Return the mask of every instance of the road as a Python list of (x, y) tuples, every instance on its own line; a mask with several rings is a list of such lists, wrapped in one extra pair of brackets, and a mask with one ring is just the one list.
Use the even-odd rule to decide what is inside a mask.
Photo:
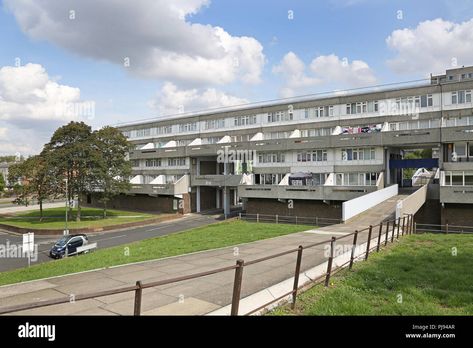
[[(97, 233), (95, 234), (89, 234), (89, 243), (97, 242), (98, 249), (107, 248), (120, 245), (125, 245), (132, 242), (179, 232), (189, 229), (214, 223), (222, 219), (221, 215), (201, 215), (191, 214), (176, 220), (164, 222), (158, 224), (115, 231)], [(26, 267), (28, 264), (27, 258), (13, 257), (12, 252), (16, 245), (22, 245), (22, 236), (8, 233), (0, 230), (0, 272)], [(59, 236), (35, 236), (35, 242), (38, 246), (38, 259), (32, 264), (47, 262), (51, 260), (48, 255), (49, 250)], [(1, 256), (8, 247), (10, 257)]]

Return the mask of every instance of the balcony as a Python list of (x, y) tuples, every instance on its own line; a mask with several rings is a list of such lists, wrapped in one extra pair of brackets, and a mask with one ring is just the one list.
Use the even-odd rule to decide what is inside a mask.
[(440, 186), (440, 203), (454, 203), (473, 204), (473, 186)]
[(132, 183), (131, 188), (129, 192), (133, 194), (163, 195), (170, 195), (172, 196), (177, 195), (181, 195), (189, 192), (189, 175), (184, 175), (174, 183), (169, 183), (155, 184), (151, 183), (147, 184), (138, 184)]
[(238, 186), (242, 179), (242, 175), (220, 175), (214, 174), (216, 175), (193, 175), (191, 179), (191, 186), (211, 186), (215, 187), (232, 186)]
[(471, 126), (466, 126), (448, 127), (442, 128), (442, 134), (441, 138), (442, 142), (449, 142), (468, 141), (472, 141), (473, 139), (473, 126), (469, 125)]
[(382, 145), (404, 145), (408, 144), (431, 143), (440, 143), (440, 128), (429, 128), (427, 129), (408, 130), (402, 131), (394, 131), (382, 132)]
[(305, 186), (273, 185), (238, 185), (238, 193), (240, 197), (245, 198), (288, 199), (317, 200), (329, 200), (346, 201), (366, 194), (377, 190), (377, 186)]

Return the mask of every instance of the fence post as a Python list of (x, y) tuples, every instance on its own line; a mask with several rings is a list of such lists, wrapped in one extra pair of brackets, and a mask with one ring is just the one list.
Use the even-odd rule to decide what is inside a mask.
[(417, 225), (416, 227), (417, 223), (415, 221), (414, 223), (414, 230), (413, 231), (415, 235), (416, 233)]
[[(395, 235), (395, 231), (394, 229), (396, 225), (394, 225), (393, 228), (393, 232), (391, 237), (391, 241), (393, 244)], [(397, 223), (397, 233), (399, 233), (400, 223), (400, 219), (401, 219), (399, 216)]]
[(334, 237), (332, 237), (330, 244), (330, 256), (328, 261), (326, 277), (325, 282), (325, 287), (328, 287), (329, 285), (330, 278), (332, 269), (333, 258), (334, 252), (334, 246), (336, 238)]
[(297, 226), (298, 223), (298, 219), (296, 215), (295, 217), (295, 223)]
[(244, 261), (240, 259), (236, 261), (237, 268), (235, 270), (234, 284), (233, 291), (232, 300), (231, 311), (231, 315), (234, 316), (238, 315), (239, 306), (241, 290), (242, 277), (243, 273)]
[(412, 218), (410, 213), (407, 218), (406, 233), (405, 233), (406, 235), (410, 234), (411, 227), (412, 223)]
[(317, 227), (319, 225), (318, 221), (318, 217), (316, 215), (315, 220), (316, 223), (315, 224)]
[[(405, 221), (406, 217), (404, 215), (402, 225), (402, 237), (404, 234), (404, 230), (406, 225)], [(399, 233), (397, 237), (399, 240)]]
[(259, 221), (259, 213), (257, 213), (256, 216), (257, 224)]
[(385, 245), (386, 247), (388, 243), (388, 239), (389, 229), (390, 221), (388, 220), (386, 228), (386, 236), (385, 241)]
[(374, 226), (370, 225), (369, 228), (367, 244), (365, 259), (365, 261), (368, 259), (370, 247), (371, 238), (372, 232), (372, 227)]
[(379, 227), (379, 231), (377, 245), (377, 252), (379, 252), (380, 248), (381, 239), (383, 224), (383, 222), (381, 222)]
[(449, 232), (449, 226), (447, 222), (446, 227), (446, 234), (450, 233)]
[(278, 215), (276, 214), (275, 216), (276, 224), (278, 224)]
[(141, 281), (137, 281), (136, 283), (137, 289), (135, 290), (134, 309), (134, 314), (135, 316), (139, 316), (141, 315), (141, 311), (142, 293), (142, 285)]
[(358, 234), (358, 230), (356, 230), (354, 234), (352, 249), (351, 254), (349, 268), (351, 271), (353, 264), (354, 260), (354, 256), (356, 247)]
[(293, 290), (291, 308), (294, 309), (295, 307), (296, 300), (298, 288), (299, 278), (301, 263), (302, 258), (303, 246), (299, 245), (298, 249), (295, 272), (293, 288)]
[(242, 216), (241, 211), (239, 214), (239, 220), (241, 220)]

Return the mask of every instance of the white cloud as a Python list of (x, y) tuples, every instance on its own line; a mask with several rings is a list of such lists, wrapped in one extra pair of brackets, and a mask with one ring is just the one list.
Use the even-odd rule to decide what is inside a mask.
[(471, 65), (473, 61), (473, 19), (462, 23), (456, 23), (439, 19), (420, 22), (415, 29), (406, 28), (393, 31), (386, 40), (387, 46), (396, 52), (396, 56), (392, 59), (387, 61), (388, 66), (397, 73), (420, 73), (424, 74), (444, 72), (446, 68), (464, 65)]
[[(160, 78), (188, 84), (199, 84), (203, 83), (224, 84), (239, 81), (246, 83), (258, 83), (265, 60), (262, 46), (255, 38), (232, 36), (220, 27), (189, 22), (188, 18), (210, 4), (210, 0), (173, 1), (163, 0), (138, 0), (130, 1), (84, 0), (74, 2), (73, 6), (67, 1), (45, 0), (40, 2), (33, 0), (5, 0), (7, 7), (15, 16), (22, 30), (32, 38), (49, 41), (78, 54), (123, 65), (128, 57), (130, 71), (145, 77)], [(70, 10), (74, 11), (74, 19), (70, 19)]]
[(0, 68), (0, 153), (14, 153), (18, 151), (31, 154), (41, 152), (42, 145), (46, 142), (57, 127), (72, 120), (88, 120), (94, 116), (94, 106), (92, 102), (82, 101), (80, 97), (80, 89), (61, 84), (51, 79), (42, 65), (29, 63), (23, 66), (5, 66)]
[(153, 109), (159, 112), (160, 115), (171, 115), (186, 112), (197, 111), (221, 107), (238, 105), (248, 103), (246, 99), (236, 97), (227, 94), (214, 88), (200, 89), (195, 88), (191, 89), (180, 89), (172, 83), (166, 82), (158, 93), (155, 99), (149, 102), (149, 106)]
[(320, 83), (320, 80), (316, 78), (307, 76), (305, 63), (293, 52), (290, 52), (285, 55), (280, 63), (273, 67), (272, 73), (281, 74), (285, 80), (285, 86), (281, 89), (280, 93), (282, 97), (292, 97), (299, 91), (307, 87), (310, 87)]
[(41, 65), (29, 63), (27, 65), (15, 67), (11, 66), (5, 66), (0, 69), (0, 120), (8, 121), (14, 123), (37, 121), (64, 121), (77, 119), (80, 115), (75, 111), (79, 109), (73, 106), (82, 103), (80, 99), (80, 89), (60, 84), (50, 79), (45, 69)]
[(325, 83), (329, 83), (332, 81), (338, 82), (347, 87), (361, 87), (376, 83), (377, 80), (372, 70), (367, 63), (361, 60), (354, 60), (350, 63), (347, 58), (340, 59), (337, 55), (332, 54), (327, 56), (320, 56), (316, 58), (311, 62), (310, 67), (311, 71), (321, 79)]
[(273, 67), (273, 73), (282, 75), (284, 79), (284, 85), (280, 92), (282, 97), (290, 97), (303, 94), (310, 92), (310, 88), (316, 86), (322, 86), (327, 89), (330, 88), (349, 88), (373, 85), (377, 80), (372, 70), (366, 62), (359, 60), (354, 60), (350, 63), (346, 58), (341, 59), (337, 56), (333, 54), (319, 56), (312, 60), (308, 69), (304, 62), (293, 52), (287, 53), (279, 64)]

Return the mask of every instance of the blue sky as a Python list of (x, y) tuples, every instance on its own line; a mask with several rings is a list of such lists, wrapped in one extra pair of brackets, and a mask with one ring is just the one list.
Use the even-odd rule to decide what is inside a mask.
[[(229, 0), (199, 0), (167, 2), (163, 0), (140, 0), (126, 5), (121, 1), (87, 0), (42, 1), (24, 0), (3, 0), (0, 14), (0, 155), (18, 151), (25, 154), (37, 153), (56, 127), (73, 119), (83, 119), (95, 127), (187, 111), (367, 85), (404, 81), (426, 77), (429, 72), (440, 73), (454, 62), (460, 65), (473, 65), (473, 51), (468, 49), (473, 37), (473, 2), (469, 0), (447, 1), (330, 0), (326, 1), (292, 0), (265, 1)], [(77, 114), (47, 114), (59, 104), (78, 105), (85, 102), (94, 102), (94, 116)], [(122, 60), (129, 54), (131, 58), (131, 67), (124, 67)], [(69, 10), (74, 10), (77, 17), (71, 20)], [(15, 66), (15, 58), (20, 58), (20, 66)], [(235, 70), (228, 64), (237, 61)], [(177, 16), (181, 10), (186, 17)]]

